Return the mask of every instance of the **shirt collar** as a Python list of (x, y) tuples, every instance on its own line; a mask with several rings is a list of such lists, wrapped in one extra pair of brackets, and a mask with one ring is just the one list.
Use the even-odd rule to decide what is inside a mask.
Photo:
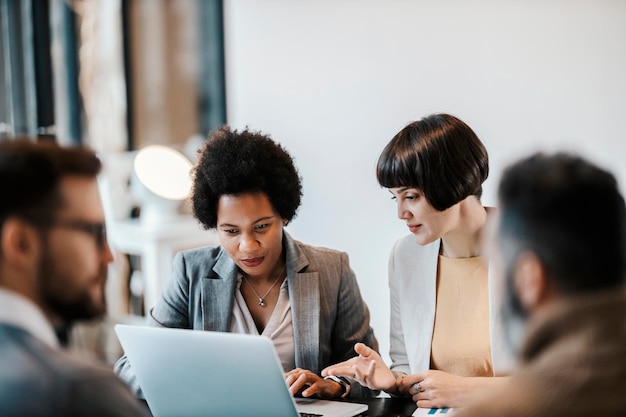
[(31, 301), (17, 293), (6, 289), (0, 288), (0, 321), (9, 324), (22, 328), (30, 333), (51, 347), (55, 348), (59, 348), (59, 343), (52, 326), (46, 318), (41, 310)]

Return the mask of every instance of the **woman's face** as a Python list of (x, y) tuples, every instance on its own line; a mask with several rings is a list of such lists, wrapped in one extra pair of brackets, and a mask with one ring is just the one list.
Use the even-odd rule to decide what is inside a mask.
[(443, 211), (439, 211), (432, 207), (425, 197), (422, 191), (416, 188), (400, 187), (389, 188), (389, 190), (397, 202), (398, 218), (405, 221), (409, 230), (415, 237), (417, 244), (424, 245), (434, 242), (456, 227), (456, 217), (457, 204)]
[(217, 216), (217, 231), (220, 242), (230, 257), (242, 271), (252, 278), (267, 278), (277, 274), (282, 267), (280, 263), (282, 256), (283, 220), (275, 210), (264, 193), (246, 193), (238, 195), (222, 195), (218, 201)]

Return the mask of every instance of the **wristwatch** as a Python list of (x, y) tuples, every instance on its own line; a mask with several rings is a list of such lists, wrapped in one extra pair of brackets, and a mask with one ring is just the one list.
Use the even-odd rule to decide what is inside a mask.
[(324, 379), (332, 380), (340, 385), (342, 389), (342, 393), (341, 398), (344, 398), (348, 396), (350, 392), (351, 387), (350, 382), (346, 377), (331, 375), (324, 377)]

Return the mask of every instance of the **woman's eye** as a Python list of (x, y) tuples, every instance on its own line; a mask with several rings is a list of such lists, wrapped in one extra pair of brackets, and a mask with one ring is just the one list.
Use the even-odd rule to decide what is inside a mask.
[(267, 228), (268, 226), (269, 228), (269, 224), (261, 224), (254, 227), (256, 228), (254, 229), (258, 230), (262, 230)]
[(410, 193), (412, 194), (407, 194), (405, 197), (405, 199), (410, 200), (416, 200), (420, 198), (421, 196), (421, 194), (415, 193)]
[(237, 234), (238, 232), (238, 230), (236, 229), (224, 229), (223, 231), (228, 234)]

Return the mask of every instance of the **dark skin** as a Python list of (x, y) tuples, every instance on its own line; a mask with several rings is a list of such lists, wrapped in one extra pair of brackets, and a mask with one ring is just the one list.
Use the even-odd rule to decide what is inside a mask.
[(323, 399), (339, 398), (343, 392), (341, 385), (335, 381), (324, 379), (308, 370), (297, 368), (290, 371), (285, 374), (286, 380), (292, 395), (300, 395), (303, 397), (307, 397), (316, 396)]
[[(245, 276), (240, 288), (242, 294), (259, 332), (263, 331), (267, 325), (276, 306), (280, 291), (280, 285), (285, 278), (285, 264), (282, 243), (284, 221), (276, 211), (264, 193), (245, 193), (237, 195), (224, 195), (219, 198), (217, 217), (217, 229), (220, 242)], [(337, 382), (325, 379), (305, 369), (296, 368), (286, 373), (285, 377), (292, 395), (300, 395), (304, 397), (316, 396), (327, 399), (340, 397), (343, 392), (342, 386)], [(265, 306), (259, 306), (259, 297), (254, 291), (263, 297)]]
[[(273, 282), (259, 284), (249, 281), (247, 283), (245, 278), (240, 287), (240, 291), (253, 318), (256, 326), (259, 333), (262, 333), (267, 325), (276, 306), (279, 297), (280, 287), (286, 276), (278, 279), (272, 288)], [(264, 306), (259, 306), (259, 298), (251, 288), (251, 284), (258, 294), (266, 295), (263, 298)]]

